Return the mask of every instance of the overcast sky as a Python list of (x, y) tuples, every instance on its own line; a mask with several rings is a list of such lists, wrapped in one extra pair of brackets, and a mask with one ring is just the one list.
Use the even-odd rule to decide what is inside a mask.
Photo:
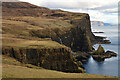
[(120, 0), (19, 0), (22, 1), (29, 2), (33, 4), (35, 4), (39, 6), (42, 6), (47, 7), (53, 9), (61, 9), (67, 11), (84, 13), (88, 13), (90, 16), (92, 21), (101, 21), (109, 23), (117, 23), (118, 21), (118, 1)]

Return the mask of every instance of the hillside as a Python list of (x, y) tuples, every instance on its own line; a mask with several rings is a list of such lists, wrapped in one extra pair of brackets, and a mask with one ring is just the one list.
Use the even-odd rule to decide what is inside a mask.
[[(95, 37), (91, 31), (90, 19), (88, 14), (82, 13), (73, 13), (65, 11), (59, 10), (52, 10), (47, 8), (41, 7), (24, 2), (3, 2), (2, 7), (2, 19), (3, 17), (2, 24), (2, 39), (3, 43), (2, 54), (5, 55), (15, 58), (15, 59), (24, 64), (30, 64), (47, 69), (60, 71), (64, 72), (79, 73), (84, 73), (85, 71), (81, 62), (77, 62), (70, 52), (74, 51), (80, 51), (86, 53), (92, 51), (92, 45), (97, 42), (101, 40), (101, 38)], [(8, 72), (9, 74), (9, 70), (5, 68)], [(24, 70), (21, 66), (20, 70), (21, 68)], [(18, 68), (17, 65), (16, 68)], [(6, 72), (5, 75), (7, 74)]]
[(2, 58), (3, 62), (3, 68), (2, 73), (3, 79), (1, 80), (4, 80), (4, 78), (12, 78), (10, 79), (15, 78), (68, 78), (68, 80), (71, 78), (102, 78), (104, 80), (103, 78), (109, 78), (107, 79), (111, 78), (112, 80), (116, 80), (118, 79), (110, 76), (94, 75), (95, 74), (80, 73), (65, 73), (57, 71), (49, 70), (39, 67), (28, 64), (22, 64), (14, 59), (7, 56), (3, 56)]
[[(35, 6), (24, 2), (23, 3), (17, 2), (13, 3), (3, 3), (3, 33), (5, 34), (6, 32), (13, 35), (16, 34), (19, 36), (35, 37), (44, 38), (51, 38), (51, 39), (60, 43), (62, 43), (67, 46), (73, 48), (71, 49), (76, 50), (89, 51), (90, 49), (90, 45), (86, 43), (88, 42), (95, 42), (95, 37), (91, 31), (90, 20), (89, 21), (89, 16), (88, 14), (80, 13), (72, 13), (64, 11), (58, 10), (51, 10), (47, 8)], [(85, 39), (86, 40), (81, 40), (81, 39)], [(12, 7), (9, 6), (12, 5)], [(8, 26), (10, 27), (5, 27)], [(72, 37), (69, 36), (71, 35)], [(19, 32), (18, 30), (19, 28)], [(78, 42), (79, 40), (79, 44)], [(6, 22), (8, 23), (5, 23)], [(10, 24), (12, 25), (9, 25)], [(90, 41), (89, 40), (90, 38)], [(83, 45), (85, 46), (82, 46)]]

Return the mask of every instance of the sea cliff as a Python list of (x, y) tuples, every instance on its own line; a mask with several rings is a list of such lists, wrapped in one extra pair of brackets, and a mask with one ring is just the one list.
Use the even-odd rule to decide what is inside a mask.
[(75, 13), (59, 10), (52, 10), (47, 8), (41, 7), (24, 2), (3, 2), (2, 7), (3, 17), (2, 26), (3, 24), (2, 31), (2, 35), (3, 44), (2, 53), (3, 55), (7, 55), (12, 57), (23, 63), (27, 63), (39, 66), (44, 68), (49, 69), (67, 72), (85, 72), (85, 71), (80, 61), (76, 61), (76, 59), (72, 57), (71, 51), (80, 51), (83, 53), (87, 53), (93, 50), (92, 45), (96, 43), (100, 40), (102, 40), (101, 38), (97, 37), (91, 32), (91, 28), (90, 19), (89, 15), (85, 13)]

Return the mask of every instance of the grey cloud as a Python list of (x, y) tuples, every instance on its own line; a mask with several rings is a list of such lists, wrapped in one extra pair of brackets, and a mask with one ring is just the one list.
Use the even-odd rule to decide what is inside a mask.
[(105, 13), (105, 14), (118, 13), (118, 10), (114, 10), (113, 12), (113, 9), (118, 8), (118, 4), (117, 4), (113, 3), (115, 4), (110, 4), (98, 7), (92, 8), (87, 8), (90, 10), (99, 10), (101, 12)]
[(39, 5), (42, 6), (52, 8), (56, 8), (69, 9), (76, 9), (89, 10), (98, 10), (104, 13), (117, 13), (117, 9), (116, 11), (110, 11), (112, 10), (108, 11), (107, 9), (113, 9), (118, 7), (118, 5), (114, 3), (115, 4), (102, 5), (99, 7), (90, 8), (94, 5), (97, 6), (97, 4), (85, 2), (76, 1), (72, 2), (66, 1), (60, 1), (54, 2), (56, 1), (53, 1), (49, 2), (44, 2)]
[(63, 2), (44, 2), (39, 5), (42, 6), (43, 6), (51, 8), (58, 8), (71, 9), (82, 9), (80, 8), (85, 9), (91, 6), (91, 5), (85, 2), (73, 2), (65, 1)]
[(117, 4), (111, 4), (109, 5), (102, 6), (100, 7), (90, 8), (88, 9), (95, 10), (101, 10), (108, 9), (117, 8), (118, 7)]

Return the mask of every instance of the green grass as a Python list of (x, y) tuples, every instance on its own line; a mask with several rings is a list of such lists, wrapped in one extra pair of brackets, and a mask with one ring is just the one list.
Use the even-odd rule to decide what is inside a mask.
[(39, 47), (43, 48), (41, 47), (46, 48), (54, 48), (65, 47), (65, 46), (58, 43), (54, 41), (48, 40), (44, 41), (40, 40), (42, 41), (35, 40), (31, 40), (19, 39), (14, 38), (12, 39), (8, 38), (8, 40), (4, 40), (3, 38), (3, 47), (7, 46), (16, 47), (26, 47), (35, 48)]
[[(51, 19), (39, 17), (34, 17), (26, 16), (28, 17), (23, 16), (25, 17), (4, 17), (2, 23), (3, 26), (2, 27), (3, 36), (2, 37), (3, 42), (3, 46), (8, 46), (25, 47), (35, 47), (35, 48), (39, 46), (44, 47), (49, 47), (47, 48), (54, 47), (63, 47), (63, 45), (61, 45), (58, 43), (53, 41), (49, 38), (34, 38), (39, 36), (35, 36), (31, 35), (31, 31), (35, 31), (38, 35), (45, 36), (50, 36), (50, 34), (52, 34), (51, 36), (56, 36), (59, 31), (56, 31), (56, 30), (60, 28), (64, 28), (62, 30), (66, 27), (71, 27), (72, 25), (67, 21), (65, 21), (57, 19)], [(55, 30), (56, 32), (55, 34)]]
[(39, 28), (37, 29), (42, 28), (49, 28), (53, 27), (51, 28), (59, 27), (57, 28), (71, 27), (72, 25), (67, 21), (62, 20), (58, 19), (51, 19), (40, 17), (32, 17), (28, 16), (26, 17), (15, 17), (9, 18), (4, 20), (3, 23), (7, 23), (6, 22), (8, 23), (9, 21), (9, 24), (19, 25), (23, 25), (21, 26), (25, 25), (26, 27), (29, 26), (29, 28), (27, 29), (29, 29), (34, 26), (34, 29), (37, 28), (35, 29)]

